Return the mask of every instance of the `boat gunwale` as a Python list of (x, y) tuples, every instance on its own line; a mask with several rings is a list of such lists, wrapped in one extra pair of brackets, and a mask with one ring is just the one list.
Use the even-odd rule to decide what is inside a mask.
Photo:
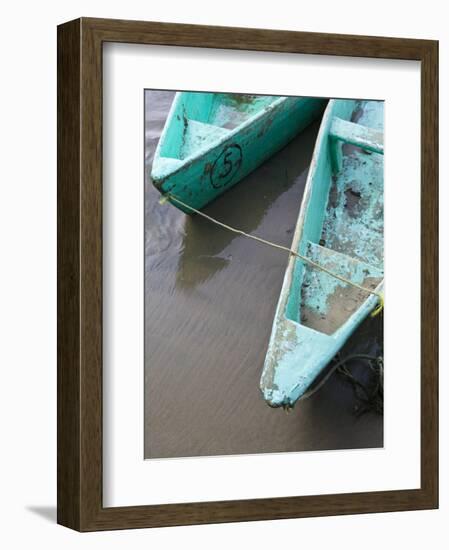
[[(330, 120), (335, 99), (331, 99), (329, 102), (323, 115), (315, 144), (306, 183), (301, 201), (298, 217), (290, 249), (297, 251), (303, 234), (305, 217), (307, 212), (311, 197), (318, 158), (321, 152), (322, 142), (328, 134), (328, 125), (330, 125)], [(300, 259), (290, 253), (280, 293), (280, 297), (274, 319), (273, 327), (280, 321), (289, 321), (300, 326), (305, 326), (300, 323), (291, 319), (286, 316), (286, 306), (292, 284), (293, 274), (296, 262)]]

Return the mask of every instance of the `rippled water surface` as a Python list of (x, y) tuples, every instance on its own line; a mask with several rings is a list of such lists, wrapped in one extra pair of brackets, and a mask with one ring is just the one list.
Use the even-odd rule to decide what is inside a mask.
[[(170, 92), (148, 91), (146, 95), (145, 204), (145, 457), (150, 458), (375, 447), (383, 445), (383, 418), (371, 413), (356, 418), (353, 411), (355, 402), (350, 386), (334, 375), (318, 393), (301, 403), (289, 414), (268, 407), (261, 397), (258, 385), (274, 314), (287, 262), (286, 254), (225, 231), (200, 218), (186, 215), (169, 204), (160, 205), (149, 175), (154, 152), (174, 95)], [(315, 123), (277, 154), (206, 208), (205, 212), (229, 224), (284, 245), (290, 246), (319, 123)], [(381, 336), (379, 320), (369, 320), (363, 324), (348, 344), (346, 351), (378, 352)]]

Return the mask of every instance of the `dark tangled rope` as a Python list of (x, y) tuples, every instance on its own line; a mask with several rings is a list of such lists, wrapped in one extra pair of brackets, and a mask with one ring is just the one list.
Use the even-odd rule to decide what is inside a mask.
[[(324, 378), (300, 399), (308, 398), (315, 394), (328, 380), (334, 373), (351, 386), (356, 402), (354, 409), (355, 416), (361, 416), (366, 413), (371, 412), (379, 415), (383, 414), (383, 357), (365, 354), (353, 354), (341, 359), (339, 355), (334, 359), (334, 363)], [(357, 379), (351, 372), (348, 364), (356, 360), (365, 362), (370, 371), (370, 375), (368, 381), (364, 383)]]
[[(361, 416), (366, 413), (371, 412), (379, 415), (383, 415), (383, 373), (384, 369), (382, 356), (372, 356), (362, 354), (350, 356), (341, 360), (335, 370), (338, 376), (352, 387), (353, 392), (356, 402), (354, 409), (355, 416)], [(364, 360), (370, 370), (368, 382), (364, 383), (357, 379), (350, 371), (347, 363), (355, 359)]]

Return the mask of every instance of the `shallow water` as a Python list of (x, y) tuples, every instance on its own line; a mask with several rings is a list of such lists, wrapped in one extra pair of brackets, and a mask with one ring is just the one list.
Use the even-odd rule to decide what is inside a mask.
[[(318, 393), (297, 405), (290, 414), (269, 408), (259, 393), (259, 381), (274, 314), (287, 262), (287, 254), (225, 231), (200, 218), (186, 215), (169, 204), (158, 204), (159, 194), (152, 185), (149, 175), (154, 152), (174, 93), (146, 92), (145, 207), (145, 458), (152, 458), (374, 447), (383, 445), (383, 417), (372, 414), (356, 417), (353, 412), (355, 402), (351, 388), (334, 374)], [(290, 246), (319, 123), (315, 123), (282, 150), (234, 187), (204, 209), (206, 213), (236, 227), (286, 246)], [(381, 322), (376, 319), (365, 322), (347, 345), (345, 352), (378, 352), (381, 342)], [(365, 367), (357, 364), (352, 372), (361, 372)]]

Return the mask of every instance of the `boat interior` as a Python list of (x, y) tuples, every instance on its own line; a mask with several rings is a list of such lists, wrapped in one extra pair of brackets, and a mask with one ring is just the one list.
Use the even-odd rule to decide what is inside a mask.
[(268, 96), (243, 94), (206, 93), (194, 92), (177, 93), (172, 110), (171, 124), (179, 127), (170, 129), (170, 140), (164, 139), (161, 145), (160, 156), (180, 160), (184, 160), (194, 153), (198, 153), (203, 148), (210, 147), (212, 142), (225, 136), (271, 104), (280, 100), (280, 96)]
[[(309, 196), (305, 196), (302, 211), (304, 216), (301, 233), (298, 237), (297, 247), (299, 252), (325, 268), (361, 286), (374, 290), (383, 279), (383, 137), (384, 103), (380, 101), (335, 100), (331, 108), (327, 110), (310, 170)], [(292, 259), (293, 276), (285, 313), (287, 318), (319, 332), (330, 335), (336, 332), (360, 307), (370, 294), (338, 279), (297, 259)]]

